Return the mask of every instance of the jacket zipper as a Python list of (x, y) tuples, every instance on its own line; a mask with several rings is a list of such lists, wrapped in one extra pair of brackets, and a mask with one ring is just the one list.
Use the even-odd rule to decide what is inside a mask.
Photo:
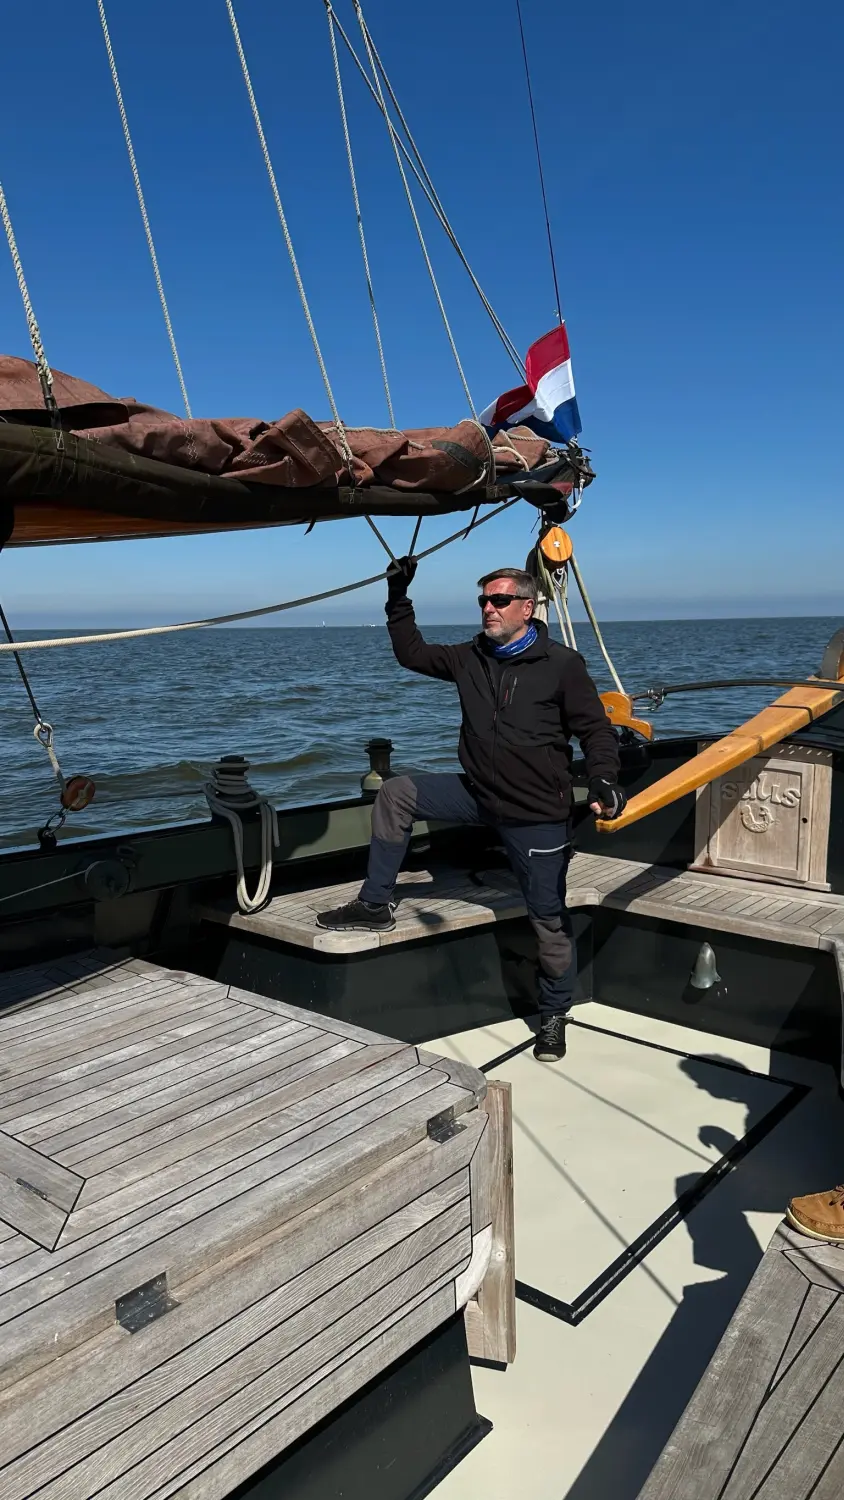
[(492, 756), (492, 780), (495, 797), (500, 811), (500, 797), (497, 791), (496, 764), (496, 757), (498, 726), (498, 712), (503, 676), (499, 681), (497, 689), (493, 678), (492, 671), (486, 660), (482, 658), (484, 668), (490, 687), (493, 699), (493, 733)]
[(555, 769), (551, 755), (550, 747), (546, 747), (546, 753), (548, 760), (549, 768), (561, 802), (565, 801), (563, 790)]

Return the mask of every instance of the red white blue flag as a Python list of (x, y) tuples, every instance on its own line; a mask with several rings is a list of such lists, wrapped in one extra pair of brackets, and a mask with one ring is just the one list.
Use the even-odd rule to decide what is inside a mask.
[(493, 435), (501, 429), (524, 425), (548, 440), (566, 442), (582, 431), (576, 398), (567, 332), (564, 324), (560, 324), (529, 347), (526, 359), (527, 383), (503, 394), (480, 415), (480, 420)]

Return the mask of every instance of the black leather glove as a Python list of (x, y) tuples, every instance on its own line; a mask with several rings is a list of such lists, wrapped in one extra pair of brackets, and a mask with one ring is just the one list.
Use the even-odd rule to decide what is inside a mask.
[(399, 599), (405, 597), (416, 573), (417, 567), (417, 560), (413, 557), (404, 557), (389, 565), (387, 572), (388, 593), (389, 599)]
[(602, 810), (599, 816), (611, 822), (620, 816), (627, 804), (627, 798), (625, 792), (617, 782), (603, 778), (592, 776), (588, 784), (588, 802), (590, 806), (594, 803), (599, 803)]

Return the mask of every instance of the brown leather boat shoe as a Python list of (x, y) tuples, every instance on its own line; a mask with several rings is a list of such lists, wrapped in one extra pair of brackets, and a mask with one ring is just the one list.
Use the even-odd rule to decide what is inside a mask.
[(815, 1239), (844, 1245), (844, 1184), (820, 1193), (793, 1198), (786, 1209), (786, 1217), (789, 1224), (800, 1232)]

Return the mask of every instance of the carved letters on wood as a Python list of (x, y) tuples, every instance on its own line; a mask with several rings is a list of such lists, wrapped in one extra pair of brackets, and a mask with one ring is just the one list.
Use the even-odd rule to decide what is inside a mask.
[(829, 751), (782, 743), (763, 756), (754, 758), (698, 792), (696, 816), (695, 868), (741, 874), (812, 887), (826, 887), (827, 852), (831, 782), (831, 756)]

